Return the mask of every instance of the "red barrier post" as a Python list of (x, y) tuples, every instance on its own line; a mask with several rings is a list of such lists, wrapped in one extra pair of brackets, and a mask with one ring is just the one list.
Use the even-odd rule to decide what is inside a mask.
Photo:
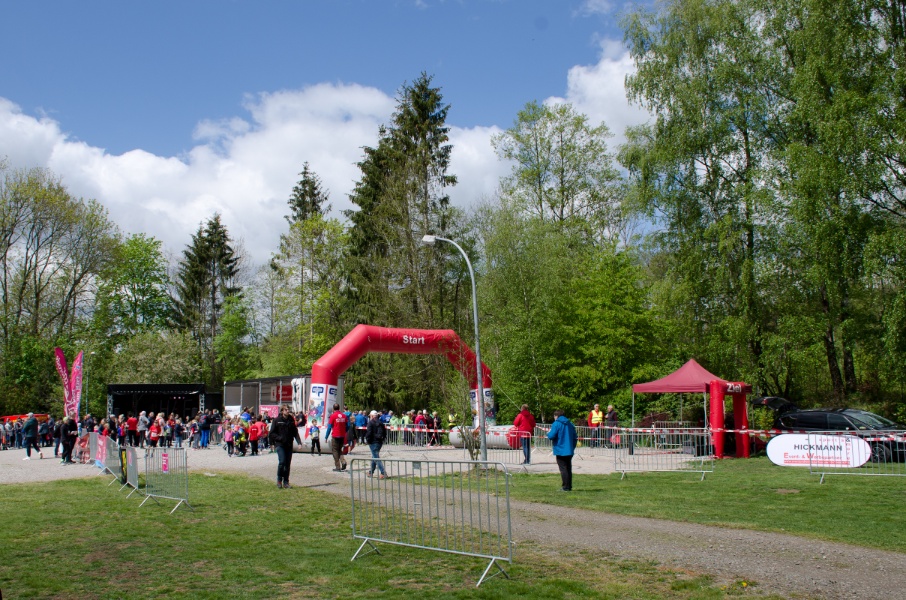
[(712, 441), (716, 458), (724, 458), (724, 400), (725, 396), (724, 389), (725, 383), (718, 380), (712, 380), (709, 385), (710, 395), (710, 411), (709, 422), (712, 434)]

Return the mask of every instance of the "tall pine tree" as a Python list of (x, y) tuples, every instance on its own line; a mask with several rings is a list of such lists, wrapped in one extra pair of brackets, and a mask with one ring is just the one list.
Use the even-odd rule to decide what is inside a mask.
[(222, 380), (222, 365), (218, 362), (213, 340), (220, 332), (220, 323), (225, 299), (241, 293), (236, 281), (239, 269), (239, 258), (232, 246), (232, 242), (219, 214), (215, 215), (192, 236), (192, 242), (183, 252), (183, 258), (179, 263), (176, 280), (175, 319), (177, 327), (191, 333), (197, 344), (199, 358), (207, 366), (206, 379), (208, 383), (219, 384)]

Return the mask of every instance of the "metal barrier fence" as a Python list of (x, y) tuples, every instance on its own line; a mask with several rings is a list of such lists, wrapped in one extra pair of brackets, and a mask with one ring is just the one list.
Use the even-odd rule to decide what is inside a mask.
[[(510, 578), (497, 561), (512, 562), (512, 532), (509, 497), (509, 474), (505, 466), (499, 463), (467, 461), (418, 461), (402, 459), (380, 459), (387, 478), (380, 478), (380, 468), (371, 476), (371, 459), (358, 458), (351, 460), (349, 468), (352, 504), (353, 538), (364, 540), (352, 559), (379, 551), (373, 541), (476, 557), (491, 560), (475, 587), (501, 573)], [(496, 564), (498, 571), (488, 578), (488, 572)], [(361, 554), (366, 545), (372, 549)]]
[[(515, 431), (506, 432), (494, 431), (486, 431), (486, 453), (488, 462), (501, 463), (509, 465), (522, 465), (525, 461), (520, 434)], [(460, 427), (460, 433), (463, 443), (463, 458), (467, 461), (480, 460), (480, 442), (477, 428), (469, 427)]]
[(170, 514), (174, 512), (180, 505), (184, 504), (194, 511), (188, 501), (188, 473), (186, 448), (147, 448), (145, 456), (145, 485), (144, 492), (146, 497), (140, 506), (143, 506), (148, 499), (154, 499), (156, 503), (158, 498), (177, 500), (178, 502)]
[(707, 473), (714, 473), (713, 448), (711, 442), (711, 432), (706, 429), (680, 429), (676, 430), (619, 428), (614, 435), (619, 435), (619, 443), (614, 455), (615, 471), (621, 472), (624, 478), (628, 472), (689, 472), (700, 473), (702, 481)]
[(104, 469), (115, 477), (108, 484), (108, 486), (123, 479), (123, 469), (122, 456), (118, 442), (114, 438), (107, 436), (102, 436), (105, 448), (105, 454)]
[(542, 455), (552, 455), (552, 441), (547, 438), (551, 425), (549, 424), (537, 424), (534, 430), (533, 443), (533, 453), (538, 453)]
[(388, 455), (400, 453), (419, 452), (425, 453), (443, 449), (449, 449), (449, 445), (444, 445), (444, 436), (447, 432), (442, 429), (429, 429), (413, 425), (405, 426), (394, 426), (386, 425), (386, 436), (382, 450)]
[(806, 455), (810, 473), (820, 475), (822, 484), (826, 475), (897, 476), (906, 476), (906, 431), (829, 431), (806, 433), (807, 447), (801, 449)]
[(595, 428), (586, 426), (577, 426), (577, 442), (576, 455), (581, 457), (592, 456), (606, 456), (610, 455), (610, 451), (621, 446), (619, 431), (619, 427), (603, 426)]
[(127, 486), (132, 488), (127, 498), (131, 496), (134, 492), (139, 492), (139, 468), (138, 452), (136, 448), (132, 446), (128, 446), (124, 448), (125, 462), (124, 466), (126, 478), (120, 490), (121, 491)]

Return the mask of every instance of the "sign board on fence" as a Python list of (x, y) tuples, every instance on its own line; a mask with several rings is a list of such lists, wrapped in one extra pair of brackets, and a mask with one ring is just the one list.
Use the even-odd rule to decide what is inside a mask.
[(845, 435), (797, 434), (782, 434), (772, 439), (767, 446), (767, 457), (775, 464), (781, 466), (854, 468), (866, 463), (871, 456), (870, 444), (858, 437)]
[(270, 417), (275, 419), (279, 416), (280, 406), (278, 405), (260, 405), (259, 410), (259, 414), (264, 415), (269, 415)]
[(169, 453), (161, 453), (161, 471), (164, 475), (169, 473)]

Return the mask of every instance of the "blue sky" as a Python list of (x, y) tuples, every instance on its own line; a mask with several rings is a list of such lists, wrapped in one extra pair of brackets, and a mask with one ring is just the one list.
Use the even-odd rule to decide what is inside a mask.
[(0, 31), (0, 155), (13, 167), (48, 167), (60, 176), (73, 194), (102, 201), (126, 234), (142, 231), (162, 239), (170, 252), (179, 253), (201, 221), (218, 212), (255, 261), (262, 262), (277, 248), (289, 193), (305, 160), (323, 178), (335, 209), (348, 208), (362, 146), (375, 143), (378, 125), (389, 121), (400, 85), (427, 71), (452, 107), (448, 119), (454, 146), (453, 170), (461, 182), (451, 196), (464, 208), (493, 195), (497, 179), (510, 168), (495, 159), (489, 137), (512, 125), (517, 112), (527, 101), (569, 101), (596, 122), (604, 120), (618, 135), (626, 125), (644, 120), (645, 114), (626, 103), (621, 82), (632, 66), (622, 47), (616, 6), (604, 0), (423, 0), (70, 2), (5, 1)]

